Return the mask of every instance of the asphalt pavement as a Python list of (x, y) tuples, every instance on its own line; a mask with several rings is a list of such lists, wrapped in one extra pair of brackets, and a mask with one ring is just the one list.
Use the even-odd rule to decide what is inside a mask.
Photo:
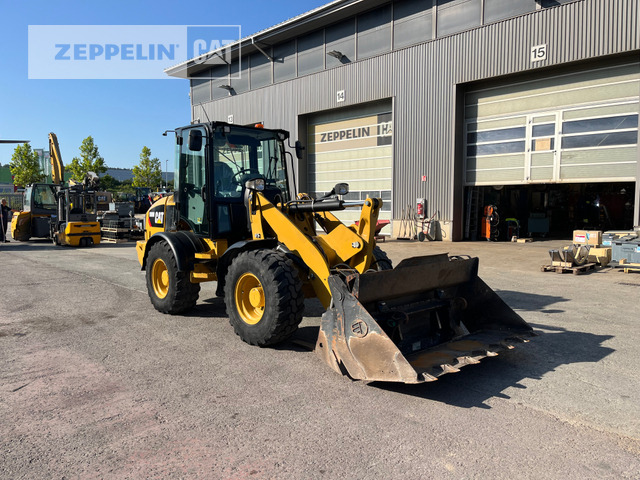
[[(222, 300), (215, 297), (215, 283), (204, 284), (197, 307), (185, 316), (168, 316), (154, 310), (147, 296), (144, 275), (137, 262), (134, 244), (106, 244), (82, 249), (54, 246), (48, 241), (0, 244), (0, 479), (81, 478), (347, 479), (606, 479), (640, 479), (640, 307), (640, 274), (605, 269), (578, 276), (539, 271), (548, 260), (547, 250), (567, 243), (546, 241), (523, 244), (502, 243), (388, 242), (379, 244), (395, 263), (406, 257), (443, 252), (479, 256), (481, 277), (514, 309), (541, 334), (529, 343), (428, 384), (406, 385), (355, 382), (332, 371), (310, 351), (291, 341), (275, 348), (255, 348), (240, 341), (229, 324)], [(314, 338), (323, 310), (319, 302), (308, 299), (298, 338)]]

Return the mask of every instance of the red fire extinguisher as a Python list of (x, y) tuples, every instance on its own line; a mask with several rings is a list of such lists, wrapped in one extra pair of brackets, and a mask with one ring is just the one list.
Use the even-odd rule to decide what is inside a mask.
[(418, 217), (423, 218), (425, 214), (425, 204), (426, 200), (423, 198), (417, 198), (416, 203), (416, 214)]

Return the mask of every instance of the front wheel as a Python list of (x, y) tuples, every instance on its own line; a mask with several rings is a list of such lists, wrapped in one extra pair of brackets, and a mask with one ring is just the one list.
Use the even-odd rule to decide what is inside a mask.
[(393, 269), (392, 262), (384, 251), (380, 247), (376, 246), (373, 250), (373, 254), (374, 260), (371, 265), (371, 268), (378, 271), (389, 270)]
[(162, 313), (177, 314), (183, 313), (195, 306), (199, 295), (200, 285), (189, 282), (189, 272), (178, 272), (177, 263), (172, 250), (166, 242), (160, 242), (152, 245), (147, 258), (146, 280), (149, 297), (155, 308)]
[(270, 250), (255, 250), (240, 253), (230, 265), (225, 282), (225, 302), (231, 325), (238, 336), (244, 341), (252, 345), (265, 346), (276, 344), (289, 338), (296, 330), (302, 318), (304, 307), (304, 299), (301, 282), (296, 269), (291, 261), (284, 254)]

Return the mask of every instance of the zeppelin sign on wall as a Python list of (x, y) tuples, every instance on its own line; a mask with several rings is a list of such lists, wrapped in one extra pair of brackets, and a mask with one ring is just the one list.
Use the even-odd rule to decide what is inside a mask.
[[(332, 117), (320, 119), (312, 118), (309, 124), (308, 137), (309, 159), (309, 180), (311, 191), (317, 193), (329, 192), (337, 182), (350, 183), (349, 200), (359, 200), (369, 197), (382, 197), (384, 202), (381, 218), (390, 218), (391, 208), (392, 168), (392, 150), (393, 128), (391, 112), (373, 113), (361, 112), (361, 116), (354, 117), (352, 112), (338, 112)], [(341, 219), (347, 221), (357, 220), (358, 211), (341, 212)]]
[(316, 129), (314, 143), (318, 152), (322, 152), (375, 146), (390, 145), (392, 141), (392, 122), (390, 113), (376, 115), (365, 117), (328, 124)]

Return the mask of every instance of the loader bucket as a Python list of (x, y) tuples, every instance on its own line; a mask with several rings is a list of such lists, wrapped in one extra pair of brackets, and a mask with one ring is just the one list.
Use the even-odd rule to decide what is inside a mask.
[(437, 380), (442, 374), (458, 372), (461, 367), (478, 363), (484, 357), (494, 356), (518, 343), (528, 342), (527, 338), (535, 335), (530, 326), (478, 277), (478, 259), (455, 257), (442, 254), (406, 259), (392, 270), (328, 277), (333, 302), (323, 315), (315, 352), (336, 371), (360, 380), (417, 383)]

